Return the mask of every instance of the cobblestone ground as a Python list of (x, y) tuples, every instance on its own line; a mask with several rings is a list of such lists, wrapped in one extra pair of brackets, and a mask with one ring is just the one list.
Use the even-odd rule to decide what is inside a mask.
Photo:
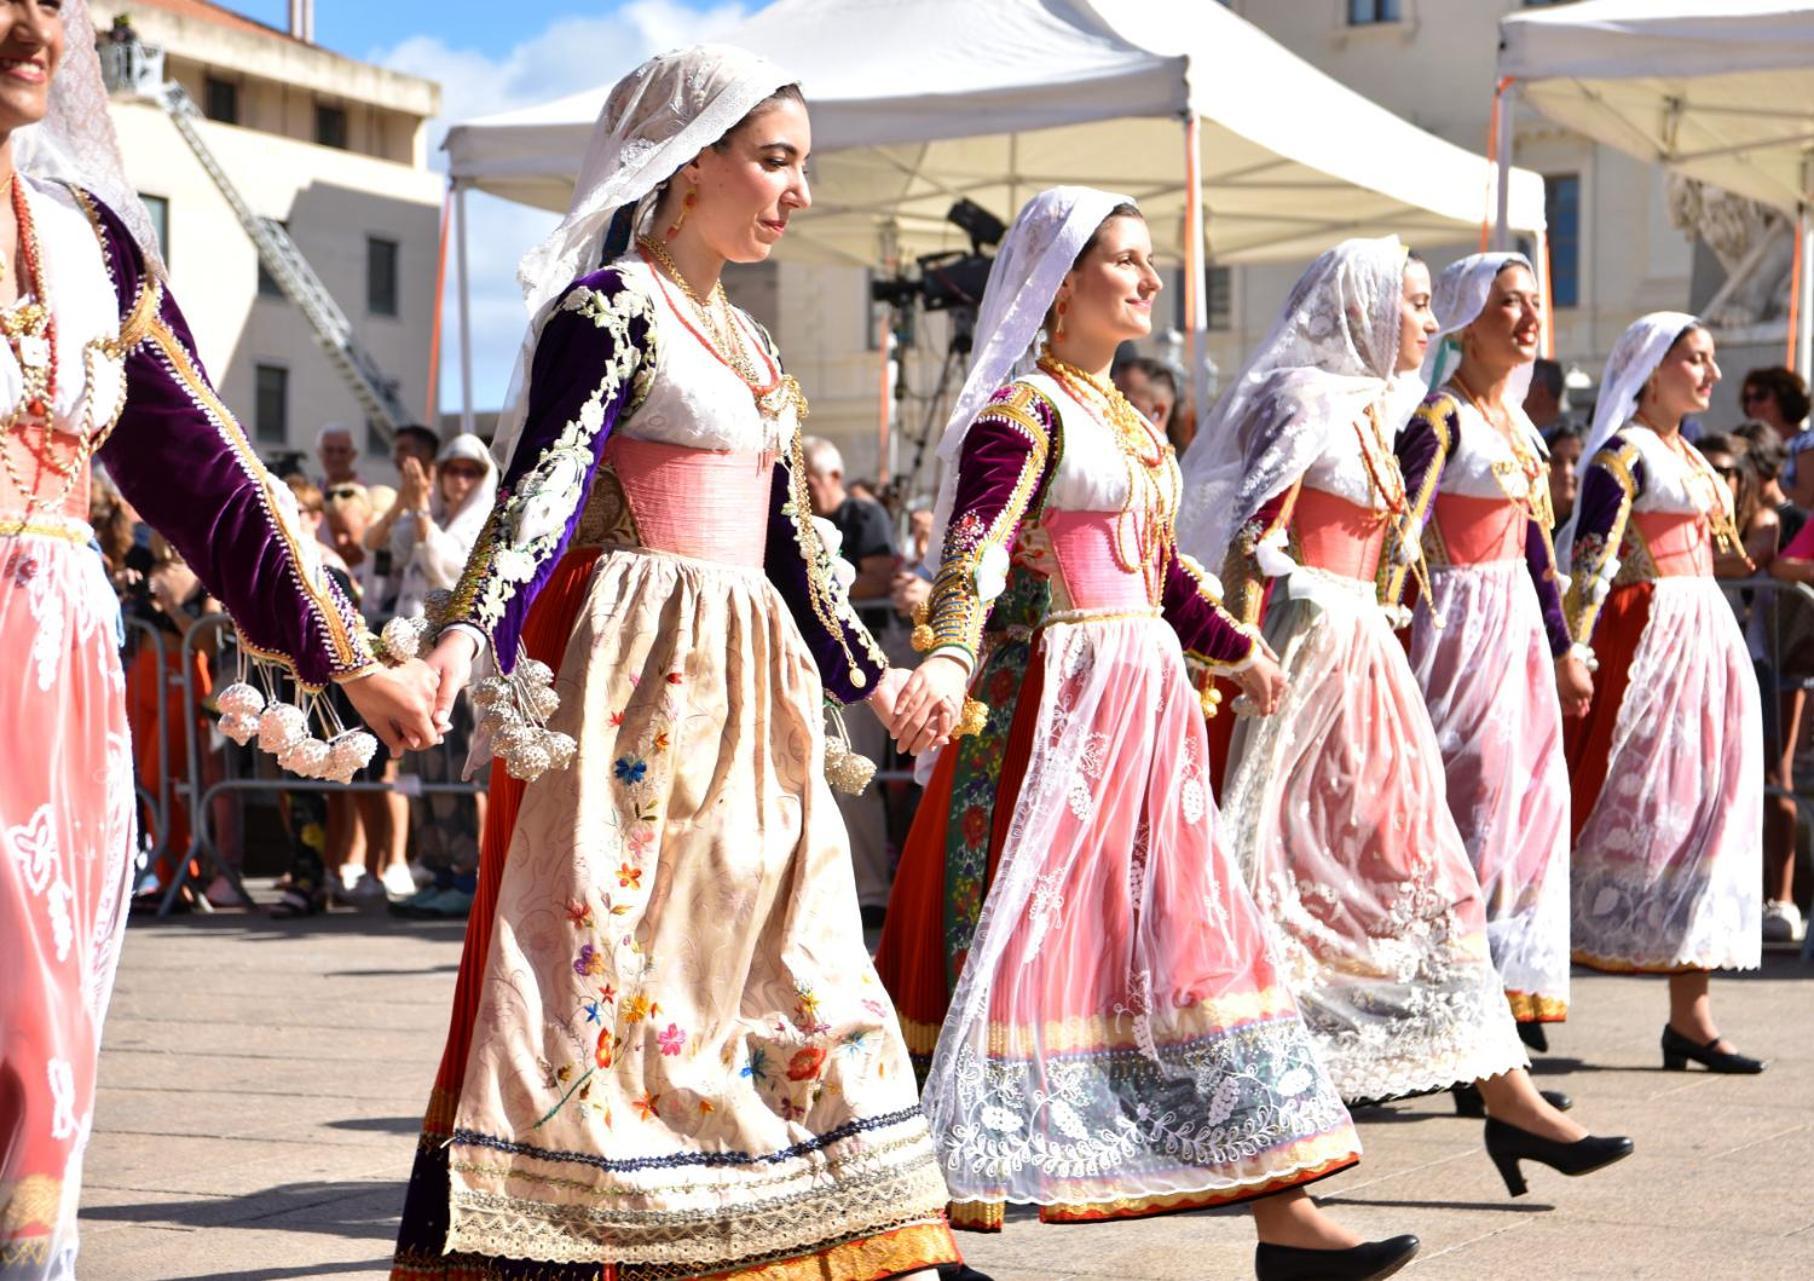
[[(109, 1020), (84, 1201), (83, 1281), (380, 1277), (385, 1274), (420, 1113), (441, 1050), (462, 930), (355, 913), (288, 923), (225, 913), (132, 925)], [(1579, 1181), (1534, 1169), (1528, 1197), (1510, 1200), (1482, 1152), (1479, 1123), (1455, 1119), (1445, 1097), (1360, 1113), (1366, 1156), (1360, 1167), (1317, 1187), (1341, 1218), (1369, 1236), (1414, 1230), (1426, 1243), (1409, 1276), (1418, 1281), (1809, 1278), (1814, 1263), (1814, 967), (1772, 956), (1761, 974), (1715, 982), (1722, 1023), (1745, 1050), (1771, 1058), (1771, 1070), (1757, 1079), (1661, 1072), (1657, 1043), (1665, 1002), (1660, 981), (1577, 974), (1573, 1021), (1552, 1033), (1553, 1054), (1539, 1058), (1540, 1083), (1571, 1091), (1582, 1119), (1599, 1131), (1634, 1135), (1638, 1153), (1627, 1162)], [(964, 1236), (973, 1263), (1000, 1281), (1099, 1278), (1115, 1281), (1192, 1281), (1251, 1277), (1251, 1227), (1232, 1211), (1109, 1225), (1047, 1226), (1017, 1218), (997, 1237)]]

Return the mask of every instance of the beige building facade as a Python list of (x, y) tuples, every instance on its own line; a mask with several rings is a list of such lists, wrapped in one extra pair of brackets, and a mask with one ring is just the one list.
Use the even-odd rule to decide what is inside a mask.
[[(115, 17), (124, 15), (143, 44), (164, 51), (164, 77), (179, 82), (206, 118), (198, 126), (205, 144), (256, 214), (282, 223), (416, 419), (437, 421), (429, 366), (444, 179), (426, 167), (427, 123), (441, 109), (438, 85), (342, 56), (203, 0), (93, 0), (94, 19), (103, 39)], [(389, 473), (388, 451), (367, 432), (359, 402), (317, 345), (308, 322), (261, 269), (254, 244), (203, 166), (159, 104), (117, 98), (112, 108), (129, 176), (159, 224), (171, 278), (208, 370), (262, 452), (312, 451), (318, 428), (331, 421), (353, 425), (376, 478)]]

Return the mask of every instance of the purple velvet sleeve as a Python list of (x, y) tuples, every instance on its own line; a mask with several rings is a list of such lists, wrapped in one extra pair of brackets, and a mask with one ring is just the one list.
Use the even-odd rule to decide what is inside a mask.
[(930, 634), (920, 634), (914, 643), (928, 651), (948, 646), (960, 648), (976, 662), (992, 600), (986, 602), (978, 591), (977, 574), (986, 557), (997, 564), (1005, 581), (1011, 551), (1022, 520), (1038, 509), (1038, 501), (1058, 456), (1058, 416), (1049, 399), (1029, 384), (1017, 382), (998, 390), (967, 430), (957, 463), (956, 491), (925, 621)]
[(305, 686), (317, 688), (368, 667), (372, 661), (359, 614), (327, 576), (283, 489), (265, 468), (209, 381), (182, 313), (162, 282), (146, 275), (137, 245), (114, 213), (90, 199), (85, 201), (97, 229), (117, 293), (125, 349), (125, 408), (97, 456), (128, 501), (172, 545), (231, 614), (248, 652), (284, 666)]
[(1561, 588), (1555, 566), (1554, 553), (1547, 533), (1534, 518), (1526, 522), (1525, 557), (1537, 595), (1546, 633), (1553, 657), (1558, 657), (1569, 649), (1571, 639), (1564, 610)]
[(832, 563), (810, 522), (810, 499), (804, 489), (804, 478), (793, 473), (797, 457), (776, 462), (772, 486), (764, 565), (766, 576), (787, 605), (815, 661), (826, 693), (840, 704), (856, 703), (872, 695), (888, 663), (849, 605), (843, 591), (832, 578)]
[(531, 364), (527, 413), (486, 526), (479, 537), (457, 588), (447, 621), (476, 624), (488, 633), (499, 671), (514, 670), (522, 627), (532, 605), (568, 546), (582, 516), (585, 498), (612, 429), (641, 401), (638, 389), (654, 365), (654, 336), (647, 298), (608, 268), (575, 280), (551, 311), (539, 337)]
[[(1428, 501), (1433, 500), (1460, 426), (1456, 402), (1448, 393), (1436, 392), (1428, 397), (1396, 436), (1394, 448), (1403, 477), (1406, 493), (1415, 507), (1419, 498), (1429, 486)], [(1428, 511), (1427, 501), (1420, 505)]]
[(1179, 635), (1181, 644), (1188, 655), (1218, 666), (1239, 665), (1252, 655), (1255, 639), (1250, 633), (1242, 629), (1211, 595), (1206, 586), (1174, 550), (1169, 557), (1162, 600), (1163, 615)]
[(1611, 572), (1623, 538), (1625, 522), (1645, 480), (1636, 447), (1615, 433), (1593, 457), (1582, 482), (1576, 502), (1575, 526), (1570, 554), (1570, 583), (1564, 599), (1564, 614), (1570, 636), (1577, 643), (1590, 644), (1602, 602), (1615, 574)]

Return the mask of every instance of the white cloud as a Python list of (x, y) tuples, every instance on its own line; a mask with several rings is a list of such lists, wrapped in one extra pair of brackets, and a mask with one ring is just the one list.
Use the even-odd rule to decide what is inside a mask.
[[(391, 48), (371, 51), (368, 61), (436, 81), (442, 86), (442, 115), (430, 124), (430, 163), (439, 170), (447, 165), (441, 146), (450, 124), (561, 97), (614, 80), (655, 52), (713, 38), (742, 20), (749, 10), (741, 3), (688, 4), (683, 0), (633, 0), (607, 16), (562, 18), (496, 58), (475, 50), (452, 48), (433, 35), (414, 36)], [(504, 398), (526, 318), (515, 276), (517, 259), (551, 230), (559, 216), (473, 192), (465, 198), (472, 226), (468, 235), (475, 408), (496, 409)], [(458, 298), (451, 250), (444, 310), (441, 407), (448, 413), (459, 410)]]

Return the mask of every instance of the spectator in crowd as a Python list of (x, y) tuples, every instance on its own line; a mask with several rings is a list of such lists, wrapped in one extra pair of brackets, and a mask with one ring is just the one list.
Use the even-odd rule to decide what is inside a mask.
[(316, 444), (316, 457), (322, 472), (321, 489), (330, 491), (337, 486), (362, 483), (355, 467), (360, 453), (351, 428), (341, 423), (327, 423), (318, 432)]
[(1549, 454), (1549, 488), (1556, 521), (1555, 529), (1559, 531), (1572, 515), (1578, 488), (1578, 467), (1584, 446), (1581, 429), (1565, 422), (1549, 428), (1543, 435)]
[(324, 517), (317, 539), (335, 551), (349, 575), (353, 590), (350, 599), (352, 603), (363, 607), (368, 582), (372, 573), (372, 561), (365, 548), (364, 537), (373, 517), (371, 496), (365, 485), (355, 482), (343, 482), (322, 487)]
[(1564, 423), (1566, 414), (1566, 396), (1564, 375), (1561, 365), (1553, 359), (1539, 358), (1533, 364), (1531, 382), (1523, 402), (1524, 411), (1538, 431), (1548, 437), (1549, 433)]
[[(378, 523), (389, 526), (389, 552), (398, 590), (393, 613), (401, 617), (421, 617), (430, 592), (453, 589), (493, 507), (497, 483), (496, 469), (483, 440), (472, 434), (456, 435), (432, 457), (425, 472), (413, 447), (420, 442), (412, 430), (410, 454), (404, 456), (405, 440), (400, 433), (398, 445), (403, 482), (391, 517)], [(439, 919), (465, 918), (476, 894), (480, 835), (485, 821), (485, 799), (443, 793), (422, 795), (413, 802), (414, 871), (423, 888), (391, 905), (400, 916)], [(411, 756), (412, 770), (428, 783), (459, 782), (476, 723), (469, 695), (462, 691), (440, 748)], [(426, 477), (426, 495), (418, 482)]]
[[(1752, 531), (1762, 519), (1768, 527), (1769, 539), (1775, 540), (1774, 511), (1763, 517), (1757, 474), (1745, 456), (1744, 443), (1725, 433), (1706, 433), (1694, 442), (1710, 468), (1728, 484), (1734, 499), (1734, 522), (1748, 548), (1752, 541)], [(1755, 563), (1744, 548), (1715, 554), (1715, 574), (1720, 577), (1742, 578), (1750, 576), (1755, 570)]]
[[(141, 888), (143, 906), (154, 907), (176, 874), (178, 861), (191, 844), (191, 817), (180, 788), (189, 781), (186, 733), (182, 714), (185, 658), (183, 639), (205, 617), (222, 609), (186, 562), (161, 535), (153, 534), (147, 547), (129, 546), (124, 558), (132, 571), (123, 601), (125, 615), (151, 625), (164, 639), (162, 650), (135, 629), (126, 671), (127, 717), (131, 728), (137, 776), (155, 793), (171, 787), (164, 849)], [(198, 706), (212, 693), (212, 663), (217, 635), (187, 649), (187, 660)], [(235, 899), (230, 884), (222, 882), (207, 887), (210, 901), (224, 903)], [(208, 730), (207, 718), (197, 715), (197, 731), (204, 736)], [(163, 694), (163, 715), (160, 721), (160, 690)]]
[[(848, 595), (861, 620), (884, 649), (891, 652), (903, 647), (906, 629), (899, 626), (891, 597), (895, 573), (899, 564), (887, 511), (876, 502), (855, 496), (845, 487), (843, 458), (834, 444), (820, 437), (807, 437), (803, 443), (808, 486), (814, 514), (836, 529), (839, 554), (856, 569)], [(849, 832), (859, 900), (866, 926), (878, 927), (885, 912), (891, 879), (886, 839), (887, 819), (881, 790), (873, 787), (860, 796), (837, 796)], [(853, 710), (845, 722), (853, 750), (880, 764), (886, 754), (889, 738), (879, 719), (865, 710)]]
[(1167, 439), (1180, 456), (1187, 449), (1196, 432), (1196, 417), (1191, 399), (1180, 370), (1165, 361), (1141, 356), (1130, 356), (1117, 361), (1111, 371), (1111, 379), (1137, 411), (1163, 430)]
[(1798, 374), (1784, 366), (1756, 368), (1746, 374), (1740, 393), (1741, 407), (1746, 416), (1770, 426), (1785, 440), (1802, 430), (1810, 411), (1810, 399), (1806, 383)]
[[(1776, 665), (1779, 675), (1779, 732), (1766, 743), (1766, 782), (1793, 791), (1794, 762), (1805, 733), (1808, 682), (1814, 682), (1814, 604), (1798, 591), (1778, 594), (1775, 625)], [(1764, 856), (1765, 898), (1762, 927), (1765, 943), (1794, 944), (1805, 938), (1806, 923), (1795, 900), (1796, 806), (1791, 798), (1766, 795)], [(1780, 480), (1786, 497), (1804, 516), (1799, 531), (1784, 544), (1769, 568), (1771, 575), (1786, 582), (1814, 585), (1814, 521), (1806, 518), (1814, 502), (1814, 433), (1805, 431), (1789, 440)]]
[(373, 558), (372, 582), (369, 586), (370, 597), (365, 608), (366, 616), (380, 623), (402, 612), (396, 606), (405, 564), (414, 545), (411, 541), (400, 542), (393, 536), (398, 523), (409, 524), (408, 515), (429, 508), (433, 502), (435, 461), (441, 446), (439, 437), (427, 427), (411, 424), (398, 428), (392, 442), (392, 460), (400, 479), (393, 501), (386, 506), (373, 505), (373, 519), (364, 536), (364, 546)]
[(866, 479), (855, 479), (847, 482), (845, 487), (847, 496), (856, 501), (881, 506), (886, 514), (886, 505), (880, 497), (873, 483)]
[(922, 500), (915, 503), (910, 511), (908, 536), (909, 542), (908, 563), (917, 566), (926, 560), (934, 522), (934, 509), (930, 501)]
[(1760, 572), (1766, 570), (1780, 547), (1785, 546), (1798, 534), (1807, 517), (1806, 512), (1790, 501), (1782, 487), (1782, 472), (1787, 460), (1787, 452), (1783, 438), (1776, 429), (1760, 421), (1749, 421), (1734, 429), (1731, 435), (1742, 448), (1759, 484), (1760, 517), (1767, 512), (1771, 518), (1757, 528), (1769, 527), (1772, 537), (1766, 541), (1760, 535), (1754, 546), (1750, 531), (1746, 531), (1748, 548)]

